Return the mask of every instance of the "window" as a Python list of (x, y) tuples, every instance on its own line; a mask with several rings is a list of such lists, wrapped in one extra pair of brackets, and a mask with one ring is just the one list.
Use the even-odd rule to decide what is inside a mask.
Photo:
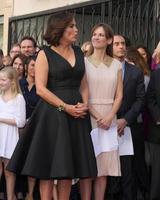
[[(77, 42), (80, 46), (84, 41), (90, 40), (90, 31), (94, 24), (101, 22), (105, 22), (109, 24), (113, 28), (114, 32), (120, 34), (124, 35), (129, 38), (134, 45), (144, 44), (146, 46), (151, 50), (153, 50), (158, 42), (160, 37), (160, 33), (159, 29), (160, 25), (160, 5), (159, 0), (97, 0), (93, 0), (88, 2), (76, 4), (75, 6), (68, 6), (62, 9), (72, 10), (76, 15), (77, 26), (79, 30), (79, 36)], [(25, 16), (15, 17), (11, 18), (10, 23), (10, 28), (9, 47), (18, 41), (20, 41), (23, 36), (28, 35), (33, 36), (37, 42), (37, 44), (41, 47), (44, 43), (43, 37), (42, 37), (45, 30), (47, 19), (51, 13), (57, 12), (57, 10), (53, 8), (53, 9), (49, 11), (45, 11), (37, 13), (37, 15), (33, 14), (29, 16)]]

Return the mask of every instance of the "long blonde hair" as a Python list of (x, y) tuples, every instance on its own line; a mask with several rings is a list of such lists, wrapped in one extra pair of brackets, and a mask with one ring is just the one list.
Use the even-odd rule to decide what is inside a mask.
[[(88, 57), (89, 56), (93, 53), (94, 50), (92, 45), (91, 41), (87, 41), (83, 43), (81, 47), (81, 49), (84, 54), (84, 56)], [(88, 48), (87, 49), (87, 47), (88, 47)]]
[[(5, 74), (9, 80), (10, 79), (12, 82), (11, 90), (13, 95), (14, 96), (15, 96), (19, 93), (21, 93), (21, 90), (19, 84), (18, 75), (15, 69), (11, 66), (7, 67), (6, 67), (1, 70), (0, 69), (0, 74)], [(3, 93), (0, 89), (0, 94), (4, 95), (3, 94)]]

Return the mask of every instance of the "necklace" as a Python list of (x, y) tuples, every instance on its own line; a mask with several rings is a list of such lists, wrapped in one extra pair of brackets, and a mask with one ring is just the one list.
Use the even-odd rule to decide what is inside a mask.
[(113, 60), (113, 58), (107, 55), (106, 55), (103, 60), (99, 60), (94, 58), (93, 56), (89, 56), (88, 59), (97, 69), (99, 67), (101, 63), (105, 65), (106, 67), (110, 67), (111, 64)]

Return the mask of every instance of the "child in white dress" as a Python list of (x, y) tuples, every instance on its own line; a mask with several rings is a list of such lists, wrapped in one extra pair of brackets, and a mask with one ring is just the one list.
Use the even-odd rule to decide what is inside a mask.
[[(19, 137), (18, 128), (24, 127), (26, 119), (25, 101), (22, 95), (21, 96), (19, 85), (17, 73), (12, 67), (5, 67), (7, 68), (3, 68), (0, 72), (0, 177), (1, 179), (2, 171), (2, 163), (4, 163), (4, 165), (5, 169), (8, 163), (8, 162), (12, 155), (18, 141)], [(16, 200), (16, 198), (14, 194), (15, 178), (16, 178), (14, 174), (6, 170), (5, 171), (7, 198), (9, 200)]]

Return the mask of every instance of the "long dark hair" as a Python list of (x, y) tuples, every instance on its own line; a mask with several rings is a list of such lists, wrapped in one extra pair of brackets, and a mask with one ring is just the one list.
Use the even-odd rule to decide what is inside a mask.
[(24, 55), (20, 53), (20, 54), (15, 55), (12, 60), (11, 65), (12, 67), (13, 65), (13, 64), (18, 57), (22, 62), (23, 66), (23, 76), (25, 76), (25, 69), (26, 61), (27, 57)]
[(151, 68), (152, 56), (148, 49), (146, 49), (148, 48), (142, 45), (139, 45), (136, 47), (137, 51), (140, 47), (141, 48), (146, 52), (147, 58), (147, 63), (149, 68)]
[(142, 70), (144, 75), (149, 75), (150, 73), (148, 66), (145, 61), (143, 57), (141, 55), (136, 48), (132, 47), (128, 47), (127, 50), (126, 54), (126, 58), (131, 62), (132, 62), (138, 67)]
[(107, 55), (111, 56), (112, 58), (113, 56), (113, 38), (114, 34), (112, 29), (108, 24), (104, 23), (99, 23), (97, 24), (92, 28), (91, 33), (93, 36), (93, 33), (97, 28), (102, 27), (104, 29), (105, 35), (107, 39), (112, 39), (112, 43), (108, 45), (107, 46), (106, 51)]

